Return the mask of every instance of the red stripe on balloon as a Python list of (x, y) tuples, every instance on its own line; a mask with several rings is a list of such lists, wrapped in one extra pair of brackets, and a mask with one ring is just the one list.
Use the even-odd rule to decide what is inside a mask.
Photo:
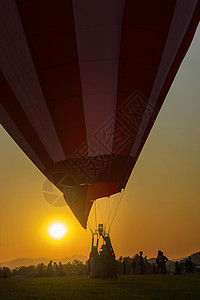
[[(0, 72), (0, 101), (3, 106), (15, 124), (17, 124), (17, 127), (20, 131), (29, 145), (30, 145), (32, 149), (44, 165), (45, 167), (53, 162), (38, 136), (20, 105), (12, 90), (3, 75), (1, 71)], [(26, 153), (33, 161), (35, 161), (30, 153)], [(23, 149), (23, 145), (19, 145), (22, 149)], [(3, 122), (2, 125), (4, 126)]]
[(119, 70), (118, 92), (117, 97), (116, 120), (113, 144), (113, 154), (126, 154), (130, 153), (137, 135), (155, 79), (159, 67), (169, 30), (174, 11), (175, 1), (167, 2), (162, 2), (158, 0), (152, 1), (145, 0), (141, 2), (128, 0), (126, 3), (123, 23), (121, 43)]
[(72, 5), (71, 1), (63, 0), (59, 1), (59, 5), (53, 1), (48, 2), (36, 0), (28, 1), (17, 0), (18, 7), (33, 60), (41, 86), (55, 129), (66, 157), (76, 157), (77, 148), (86, 144), (86, 135), (85, 130), (80, 77), (76, 43)]

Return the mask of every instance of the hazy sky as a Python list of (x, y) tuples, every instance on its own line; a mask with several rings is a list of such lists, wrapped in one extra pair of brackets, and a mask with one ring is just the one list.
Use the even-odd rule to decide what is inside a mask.
[[(150, 257), (156, 255), (159, 248), (170, 258), (186, 256), (200, 250), (200, 116), (200, 29), (198, 29), (190, 49), (181, 66), (143, 150), (129, 180), (117, 215), (112, 226), (111, 235), (112, 241), (117, 257), (121, 255), (132, 255), (141, 250)], [(59, 208), (50, 205), (43, 196), (44, 184), (46, 180), (44, 176), (33, 164), (5, 131), (1, 126), (0, 131), (0, 151), (1, 155), (0, 162), (1, 166), (0, 179), (1, 184), (0, 197), (0, 262), (20, 257), (30, 257), (34, 258), (43, 257), (62, 258), (76, 254), (82, 254), (87, 256), (90, 250), (91, 240), (90, 232), (83, 229), (79, 224), (63, 200), (63, 207)], [(69, 232), (65, 239), (58, 241), (53, 241), (47, 234), (48, 225), (57, 220), (65, 222), (68, 226)]]

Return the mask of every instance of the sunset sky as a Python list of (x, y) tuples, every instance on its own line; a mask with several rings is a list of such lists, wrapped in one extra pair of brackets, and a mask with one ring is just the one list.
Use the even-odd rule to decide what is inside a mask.
[[(132, 256), (141, 250), (149, 257), (155, 256), (159, 248), (171, 259), (189, 255), (200, 250), (200, 148), (200, 29), (198, 29), (192, 44), (182, 64), (156, 121), (143, 149), (126, 187), (121, 204), (111, 230), (111, 238), (117, 256)], [(46, 180), (44, 176), (15, 143), (1, 126), (0, 133), (1, 170), (0, 175), (1, 186), (0, 195), (0, 262), (22, 257), (40, 258), (38, 257), (62, 258), (76, 254), (88, 256), (91, 245), (91, 235), (89, 230), (85, 231), (77, 221), (64, 201), (61, 207), (52, 206), (46, 200), (43, 193)], [(54, 240), (48, 234), (48, 227), (54, 222), (64, 222), (68, 228), (68, 234), (62, 240)]]

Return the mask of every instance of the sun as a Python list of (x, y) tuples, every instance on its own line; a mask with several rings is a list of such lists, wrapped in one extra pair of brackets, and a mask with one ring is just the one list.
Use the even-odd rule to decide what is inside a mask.
[(48, 229), (48, 234), (54, 239), (59, 240), (63, 238), (67, 234), (68, 230), (67, 226), (64, 223), (58, 222), (51, 224)]

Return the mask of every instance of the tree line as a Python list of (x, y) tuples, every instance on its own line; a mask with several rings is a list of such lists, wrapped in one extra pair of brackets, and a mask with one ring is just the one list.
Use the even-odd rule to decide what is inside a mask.
[[(0, 267), (0, 278), (17, 277), (50, 277), (54, 276), (53, 269), (52, 271), (48, 269), (48, 266), (43, 263), (37, 264), (39, 265), (22, 266), (11, 269), (7, 267)], [(137, 254), (132, 257), (126, 256), (127, 257), (120, 256), (116, 261), (117, 275), (128, 275), (132, 274), (132, 275), (136, 275), (140, 274), (139, 263), (139, 255)], [(89, 275), (89, 259), (85, 262), (80, 261), (76, 259), (71, 262), (62, 265), (62, 270), (58, 276), (84, 276)], [(145, 274), (156, 274), (156, 264), (149, 262), (147, 258), (144, 259), (145, 267)], [(179, 263), (180, 273), (188, 273), (187, 266), (186, 262)], [(174, 263), (174, 267), (170, 269), (170, 268), (167, 269), (167, 273), (176, 273), (176, 268), (175, 270), (176, 263)], [(192, 262), (192, 272), (196, 272), (199, 271), (197, 266)], [(133, 274), (132, 271), (133, 259), (135, 262), (135, 269)]]

